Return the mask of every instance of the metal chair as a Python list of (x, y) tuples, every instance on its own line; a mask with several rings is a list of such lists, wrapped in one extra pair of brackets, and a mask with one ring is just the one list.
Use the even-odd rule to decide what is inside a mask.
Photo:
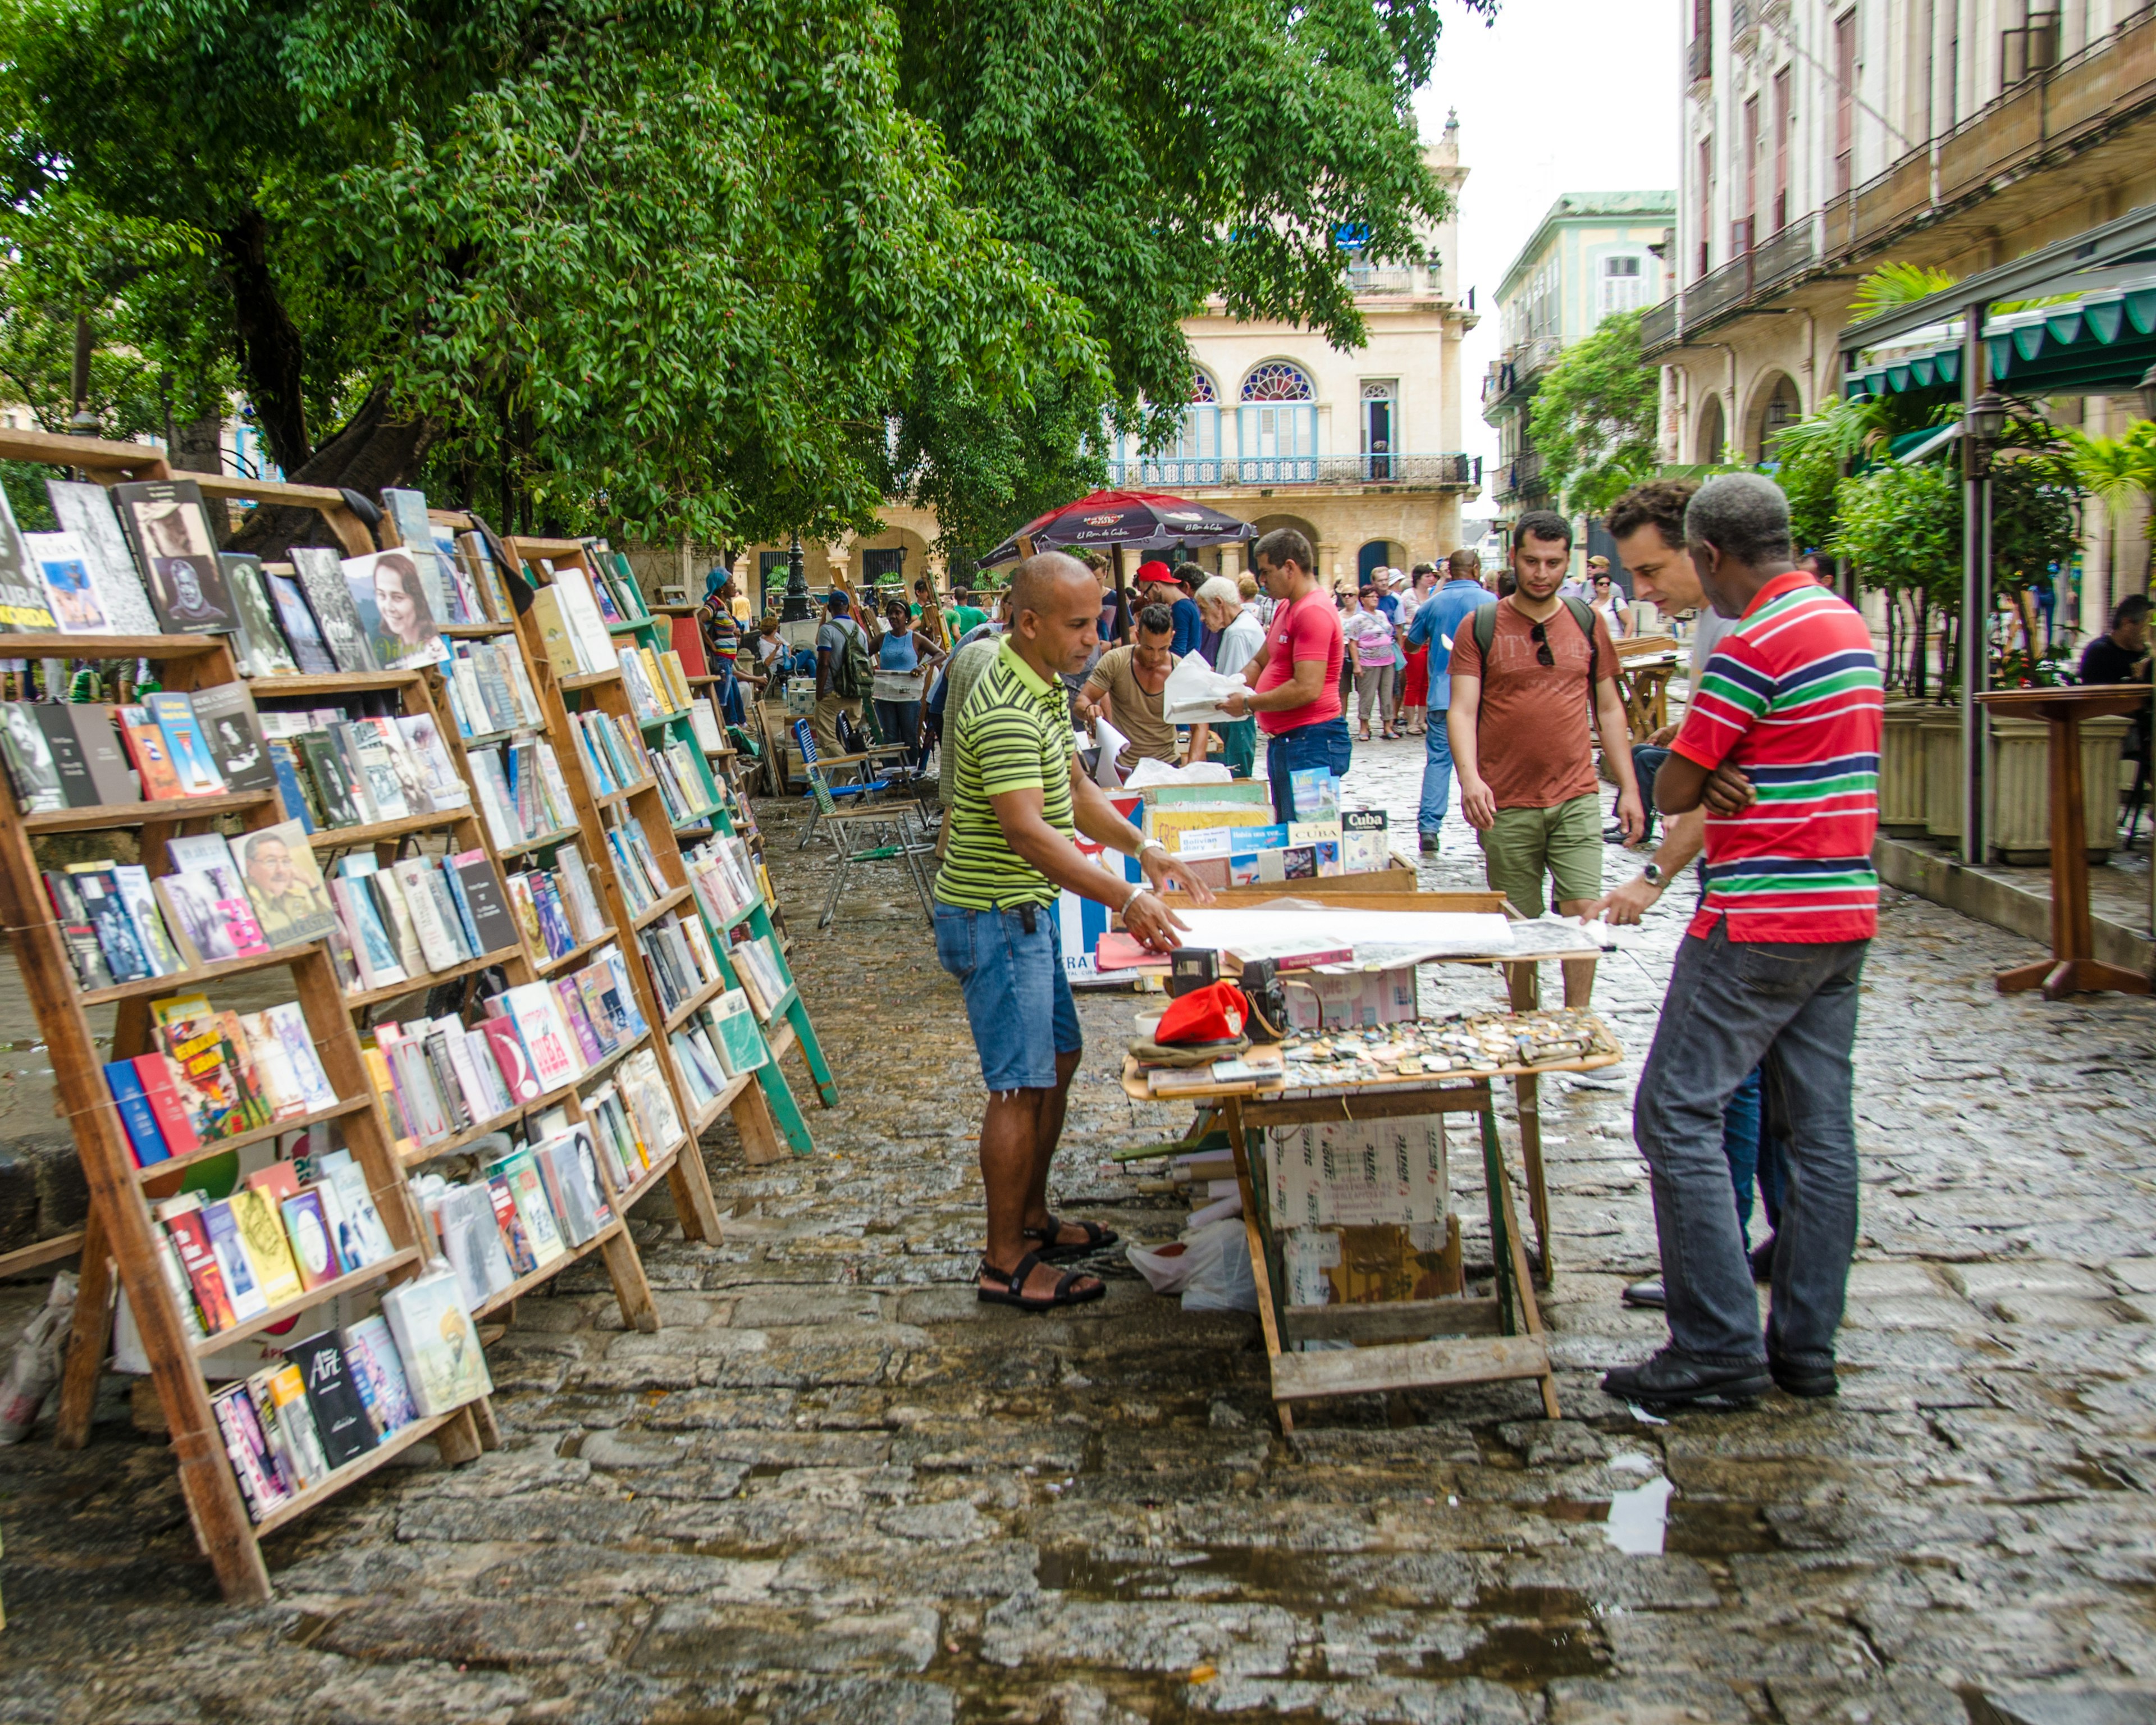
[[(909, 835), (908, 805), (894, 803), (850, 810), (822, 810), (822, 818), (836, 848), (838, 865), (818, 927), (822, 929), (832, 922), (854, 865), (895, 860), (903, 866), (913, 886), (927, 923), (933, 928), (932, 908), (919, 858), (933, 854), (933, 841), (924, 842)], [(867, 840), (856, 849), (856, 834)]]
[[(838, 800), (858, 798), (865, 803), (875, 799), (888, 788), (888, 779), (865, 778), (850, 784), (834, 785), (828, 779), (808, 720), (797, 718), (792, 727), (813, 801), (810, 819), (797, 848), (807, 849), (821, 823), (835, 813)], [(866, 757), (853, 755), (835, 757), (834, 764), (858, 767)]]

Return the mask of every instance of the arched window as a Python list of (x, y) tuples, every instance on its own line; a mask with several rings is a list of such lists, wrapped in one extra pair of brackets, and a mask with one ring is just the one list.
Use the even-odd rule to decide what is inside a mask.
[(1211, 377), (1201, 368), (1194, 368), (1194, 383), (1190, 400), (1194, 404), (1217, 405), (1217, 394)]
[(1314, 481), (1317, 476), (1315, 391), (1308, 375), (1291, 362), (1276, 360), (1261, 362), (1246, 376), (1241, 387), (1238, 424), (1241, 457), (1238, 470), (1242, 484), (1265, 484)]
[(1216, 385), (1204, 369), (1194, 367), (1192, 389), (1176, 439), (1163, 449), (1150, 454), (1142, 450), (1137, 437), (1121, 434), (1116, 440), (1113, 480), (1116, 484), (1174, 489), (1220, 484), (1222, 480), (1220, 454), (1220, 411)]
[(1240, 395), (1244, 403), (1303, 403), (1314, 401), (1314, 389), (1307, 375), (1291, 362), (1270, 360), (1258, 366), (1245, 378)]

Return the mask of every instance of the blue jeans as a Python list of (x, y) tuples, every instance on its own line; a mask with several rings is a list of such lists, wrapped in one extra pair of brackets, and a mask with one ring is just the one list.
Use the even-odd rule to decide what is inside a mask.
[(920, 742), (921, 701), (889, 701), (875, 699), (872, 703), (877, 730), (886, 742), (906, 748), (906, 763), (917, 768), (925, 762), (926, 752)]
[(1669, 757), (1671, 752), (1667, 747), (1643, 744), (1633, 746), (1632, 757), (1635, 776), (1643, 804), (1645, 821), (1645, 835), (1651, 835), (1655, 829), (1657, 816), (1654, 798), (1654, 788), (1659, 768)]
[[(1663, 1012), (1636, 1093), (1635, 1137), (1650, 1166), (1672, 1348), (1681, 1358), (1717, 1365), (1753, 1366), (1766, 1353), (1794, 1368), (1830, 1367), (1857, 1225), (1858, 1168), (1853, 1119), (1851, 1055), (1866, 942), (1784, 943), (1731, 942), (1720, 918), (1707, 937), (1681, 940)], [(1727, 1104), (1754, 1068), (1761, 1070), (1764, 1117), (1775, 1124), (1782, 1185), (1769, 1324), (1763, 1342), (1723, 1143)]]
[(939, 901), (933, 907), (937, 953), (942, 968), (961, 983), (986, 1088), (995, 1095), (1021, 1089), (1055, 1089), (1056, 1055), (1081, 1050), (1083, 1040), (1063, 963), (1055, 902), (1000, 911), (974, 911)]
[[(1722, 1112), (1722, 1146), (1734, 1189), (1740, 1232), (1748, 1248), (1750, 1245), (1749, 1224), (1753, 1211), (1754, 1189), (1763, 1156), (1761, 1126), (1762, 1086), (1760, 1072), (1756, 1069), (1740, 1083)], [(1768, 1206), (1770, 1217), (1779, 1209), (1778, 1201)]]
[(1444, 708), (1432, 706), (1426, 726), (1426, 756), (1417, 827), (1422, 834), (1435, 834), (1440, 829), (1450, 804), (1454, 769), (1448, 727)]
[(1328, 768), (1336, 778), (1345, 778), (1352, 762), (1352, 741), (1345, 715), (1267, 737), (1266, 768), (1276, 822), (1285, 824), (1298, 819), (1293, 806), (1291, 773), (1322, 766)]

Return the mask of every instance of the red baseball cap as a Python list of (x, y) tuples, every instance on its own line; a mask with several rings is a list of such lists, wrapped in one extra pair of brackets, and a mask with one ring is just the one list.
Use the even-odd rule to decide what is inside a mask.
[(1165, 562), (1156, 559), (1142, 562), (1137, 571), (1138, 583), (1173, 584), (1169, 567)]
[(1250, 1013), (1249, 1002), (1232, 982), (1220, 981), (1192, 991), (1173, 1000), (1161, 1017), (1152, 1039), (1160, 1045), (1203, 1045), (1233, 1041), (1240, 1037)]

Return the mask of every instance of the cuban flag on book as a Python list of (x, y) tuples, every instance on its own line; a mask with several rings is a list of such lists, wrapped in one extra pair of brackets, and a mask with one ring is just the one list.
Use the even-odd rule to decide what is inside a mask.
[[(1065, 973), (1073, 979), (1099, 977), (1096, 955), (1099, 939), (1109, 930), (1111, 913), (1107, 906), (1065, 890), (1060, 894), (1056, 908), (1059, 935)], [(1081, 835), (1073, 835), (1077, 848), (1090, 859), (1120, 873), (1127, 882), (1141, 882), (1145, 877), (1137, 859), (1109, 853)], [(1115, 805), (1126, 819), (1137, 820), (1140, 798), (1134, 794), (1113, 797)]]

